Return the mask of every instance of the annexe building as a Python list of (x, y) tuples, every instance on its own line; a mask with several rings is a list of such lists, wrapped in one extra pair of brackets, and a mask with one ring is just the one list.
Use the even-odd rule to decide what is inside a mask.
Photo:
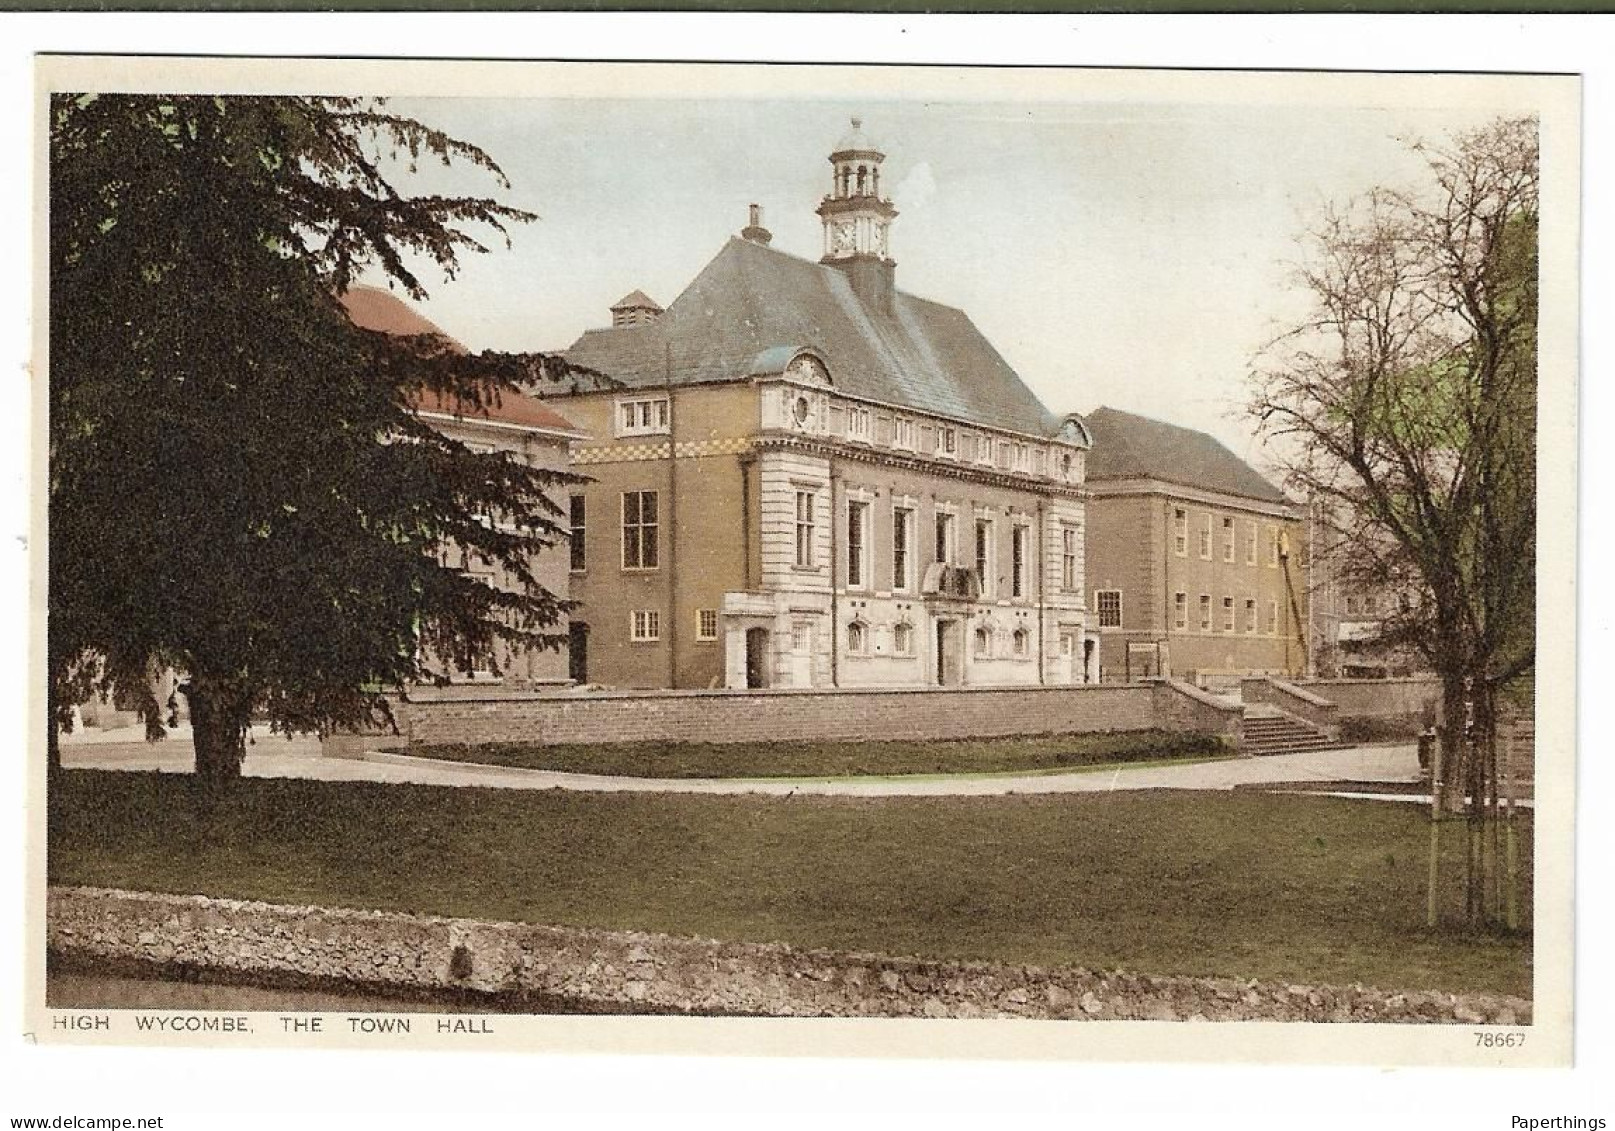
[[(569, 470), (569, 445), (585, 436), (560, 413), (534, 396), (504, 390), (497, 403), (476, 407), (457, 404), (429, 390), (416, 406), (417, 415), (437, 430), (479, 452), (508, 451), (531, 466), (560, 471)], [(497, 654), (484, 657), (471, 671), (452, 674), (454, 682), (500, 685), (517, 690), (568, 684), (567, 657), (562, 649), (529, 649), (514, 655), (503, 643), (496, 643)], [(362, 328), (403, 335), (438, 334), (463, 349), (424, 316), (390, 292), (376, 287), (354, 286), (341, 299), (351, 320)], [(545, 589), (564, 600), (568, 597), (567, 547), (562, 545), (540, 554), (532, 566), (534, 576)], [(444, 547), (445, 562), (474, 574), (486, 575), (490, 584), (501, 585), (496, 565), (458, 548)], [(554, 629), (561, 634), (568, 630), (564, 621)], [(554, 500), (559, 505), (565, 501), (557, 495)]]
[(1307, 666), (1305, 526), (1297, 506), (1255, 470), (1208, 434), (1109, 408), (1100, 408), (1087, 416), (1095, 444), (1089, 460), (1089, 530), (1087, 566), (1103, 679), (1121, 680), (1170, 675), (1185, 678), (1251, 674), (1302, 675)]
[(880, 188), (883, 155), (855, 123), (830, 156), (831, 190), (818, 205), (825, 245), (816, 262), (773, 248), (759, 208), (666, 310), (637, 290), (613, 306), (611, 327), (588, 331), (565, 352), (569, 360), (609, 376), (612, 387), (578, 381), (559, 403), (591, 438), (573, 443), (573, 469), (594, 481), (570, 498), (571, 523), (572, 675), (576, 680), (630, 688), (948, 686), (1079, 682), (1090, 676), (1084, 576), (1086, 427), (1078, 417), (1051, 414), (962, 311), (899, 291), (888, 241), (897, 209)]

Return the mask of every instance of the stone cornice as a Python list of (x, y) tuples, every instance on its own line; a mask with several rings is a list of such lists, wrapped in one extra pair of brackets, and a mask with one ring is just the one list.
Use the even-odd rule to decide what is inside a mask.
[(821, 437), (780, 434), (762, 434), (754, 442), (754, 450), (787, 450), (934, 475), (996, 487), (1045, 495), (1084, 500), (1091, 495), (1082, 485), (1061, 484), (975, 465), (927, 459), (916, 454), (851, 444)]

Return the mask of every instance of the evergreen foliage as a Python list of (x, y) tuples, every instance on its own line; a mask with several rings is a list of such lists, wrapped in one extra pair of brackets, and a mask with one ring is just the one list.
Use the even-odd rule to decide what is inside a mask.
[[(503, 641), (518, 647), (548, 646), (565, 603), (536, 581), (531, 557), (565, 535), (547, 491), (572, 478), (498, 453), (478, 453), (421, 422), (413, 407), (435, 393), (470, 412), (565, 371), (564, 362), (539, 355), (467, 354), (437, 335), (397, 336), (360, 329), (347, 318), (339, 297), (367, 270), (419, 300), (426, 292), (413, 264), (428, 263), (452, 278), (461, 257), (533, 216), (481, 197), (405, 196), (393, 182), (425, 160), (472, 166), (505, 183), (486, 153), (371, 102), (330, 97), (55, 96), (50, 121), (50, 534), (48, 658), (53, 721), (67, 723), (73, 706), (98, 689), (142, 710), (150, 736), (160, 736), (164, 711), (151, 692), (153, 672), (170, 667), (186, 675), (201, 779), (215, 786), (239, 774), (247, 724), (258, 715), (280, 730), (327, 730), (386, 721), (385, 693), (445, 677)], [(463, 550), (498, 565), (501, 585), (456, 568)]]

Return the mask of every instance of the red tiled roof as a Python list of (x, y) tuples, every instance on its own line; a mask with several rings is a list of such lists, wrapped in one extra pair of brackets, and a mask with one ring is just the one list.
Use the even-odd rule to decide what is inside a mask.
[[(504, 389), (480, 409), (433, 390), (423, 390), (416, 398), (416, 410), (471, 419), (480, 419), (526, 427), (577, 432), (574, 425), (561, 414), (537, 398), (509, 389)], [(340, 300), (354, 324), (365, 329), (401, 335), (436, 334), (446, 339), (457, 352), (468, 353), (464, 346), (441, 330), (412, 307), (387, 290), (357, 284), (341, 296)]]

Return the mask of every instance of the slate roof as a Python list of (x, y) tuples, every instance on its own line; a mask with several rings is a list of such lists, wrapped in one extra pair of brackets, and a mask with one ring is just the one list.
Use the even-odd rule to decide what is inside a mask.
[[(481, 419), (522, 426), (574, 432), (579, 430), (560, 413), (536, 398), (510, 389), (501, 389), (496, 402), (477, 408), (461, 403), (434, 390), (424, 390), (418, 395), (415, 406), (418, 410), (473, 419)], [(360, 328), (401, 335), (436, 334), (448, 340), (457, 352), (466, 353), (466, 348), (390, 291), (370, 286), (355, 285), (339, 298), (350, 319)]]
[(1103, 406), (1085, 417), (1093, 435), (1093, 446), (1087, 458), (1087, 481), (1092, 485), (1110, 479), (1147, 478), (1273, 503), (1288, 503), (1286, 495), (1211, 435)]
[(757, 359), (772, 350), (787, 358), (797, 349), (813, 348), (825, 361), (835, 388), (850, 395), (1025, 434), (1053, 435), (1060, 424), (961, 310), (895, 291), (890, 314), (866, 306), (841, 270), (747, 240), (732, 238), (653, 325), (588, 330), (564, 353), (570, 361), (605, 373), (631, 388), (742, 380), (757, 373)]

